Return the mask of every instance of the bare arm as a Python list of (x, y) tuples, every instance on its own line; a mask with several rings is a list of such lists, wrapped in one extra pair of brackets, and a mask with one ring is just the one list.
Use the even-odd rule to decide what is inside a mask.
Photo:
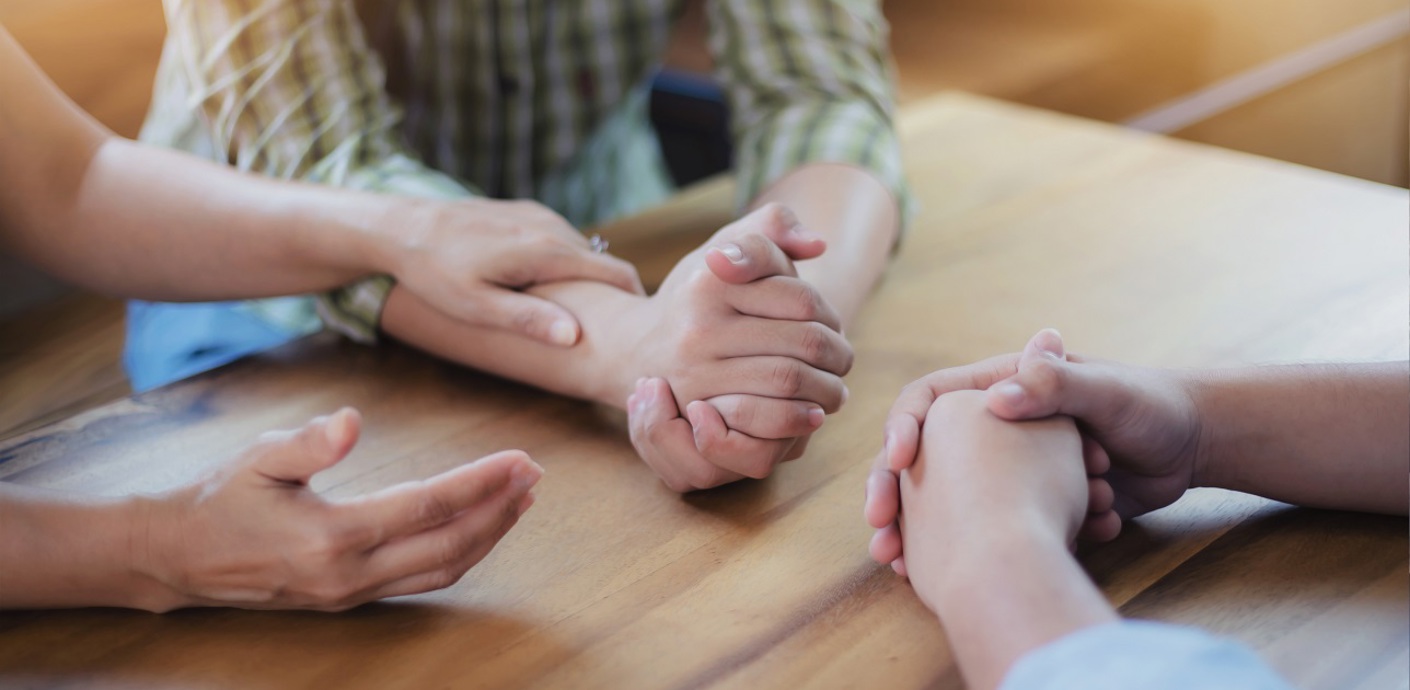
[(253, 298), (326, 290), (375, 273), (391, 274), (448, 317), (480, 326), (511, 329), (560, 346), (576, 342), (577, 325), (562, 307), (506, 289), (571, 278), (603, 281), (630, 290), (641, 290), (633, 268), (614, 258), (589, 252), (586, 241), (560, 217), (538, 205), (484, 200), (434, 201), (333, 189), (317, 185), (278, 182), (118, 138), (89, 118), (48, 81), (7, 33), (0, 31), (0, 159), (0, 243), (57, 275), (94, 290), (144, 299), (175, 301)]
[(1196, 460), (1194, 483), (1247, 492), (1298, 505), (1405, 515), (1410, 506), (1410, 361), (1376, 364), (1275, 366), (1203, 373), (1188, 376), (1201, 427), (1199, 456)]
[(297, 294), (361, 277), (390, 255), (390, 239), (372, 230), (387, 225), (392, 209), (378, 199), (307, 186), (286, 185), (239, 173), (186, 156), (141, 146), (112, 135), (64, 97), (39, 71), (6, 32), (0, 32), (0, 131), (0, 215), (6, 244), (19, 254), (57, 275), (95, 290), (150, 299), (193, 300)]

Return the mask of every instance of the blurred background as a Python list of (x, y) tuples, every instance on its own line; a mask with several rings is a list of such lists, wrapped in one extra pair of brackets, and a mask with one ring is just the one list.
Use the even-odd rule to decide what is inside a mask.
[[(897, 67), (900, 107), (943, 89), (957, 89), (1156, 132), (1403, 187), (1407, 185), (1407, 96), (1410, 84), (1410, 6), (1398, 0), (884, 0)], [(0, 433), (30, 428), (128, 393), (120, 365), (123, 309), (117, 300), (78, 293), (0, 254)], [(72, 98), (121, 135), (135, 136), (144, 118), (164, 34), (160, 0), (0, 0), (0, 21)], [(653, 99), (653, 116), (677, 181), (688, 183), (728, 166), (725, 111), (709, 90), (710, 57), (704, 46), (704, 13), (695, 5), (680, 24)]]

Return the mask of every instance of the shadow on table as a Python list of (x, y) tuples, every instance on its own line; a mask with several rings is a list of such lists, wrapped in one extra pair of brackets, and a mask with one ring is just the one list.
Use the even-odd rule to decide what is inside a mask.
[[(223, 688), (384, 686), (411, 683), (420, 672), (432, 678), (468, 677), (505, 647), (535, 630), (529, 622), (489, 612), (407, 602), (375, 603), (342, 613), (262, 612), (221, 609), (190, 609), (161, 615), (114, 609), (14, 612), (0, 614), (0, 687), (62, 687), (85, 686), (158, 688), (179, 687)], [(537, 630), (540, 645), (554, 643)], [(23, 638), (24, 657), (16, 650)]]

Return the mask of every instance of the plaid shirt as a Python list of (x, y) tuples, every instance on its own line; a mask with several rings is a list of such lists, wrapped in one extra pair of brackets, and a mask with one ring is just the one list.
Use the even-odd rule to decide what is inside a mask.
[[(661, 57), (685, 0), (419, 0), (354, 2), (350, 0), (164, 0), (169, 31), (152, 110), (142, 137), (277, 178), (295, 178), (383, 192), (450, 198), (476, 194), (541, 200), (578, 224), (601, 222), (611, 216), (613, 189), (592, 189), (591, 174), (569, 175), (563, 171), (602, 164), (583, 150), (621, 107), (638, 93)], [(806, 162), (846, 162), (871, 170), (900, 200), (906, 197), (891, 111), (893, 104), (887, 54), (887, 26), (875, 0), (708, 0), (709, 45), (730, 105), (741, 207), (786, 172)], [(380, 276), (319, 297), (320, 314), (329, 325), (359, 340), (371, 341), (392, 280)], [(612, 156), (619, 147), (604, 146), (593, 156)], [(644, 118), (621, 126), (650, 130)]]

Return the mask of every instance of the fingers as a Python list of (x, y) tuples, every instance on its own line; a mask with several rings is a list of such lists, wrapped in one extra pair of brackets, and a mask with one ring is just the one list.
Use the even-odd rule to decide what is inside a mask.
[(644, 289), (636, 269), (633, 265), (617, 257), (587, 249), (585, 241), (583, 247), (559, 245), (555, 250), (532, 252), (518, 259), (526, 264), (531, 285), (571, 280), (587, 280), (605, 283), (636, 294), (644, 294)]
[(793, 444), (793, 439), (769, 440), (754, 438), (726, 426), (724, 420), (713, 406), (703, 401), (694, 401), (687, 406), (687, 413), (693, 432), (696, 448), (704, 459), (716, 467), (751, 478), (762, 479), (770, 475), (776, 465), (784, 459)]
[(715, 409), (727, 428), (757, 439), (781, 440), (804, 436), (813, 432), (823, 424), (826, 415), (820, 406), (808, 402), (731, 394), (711, 398), (705, 401)]
[(351, 408), (344, 408), (330, 416), (317, 418), (295, 431), (270, 432), (262, 435), (257, 445), (250, 452), (254, 455), (251, 466), (256, 473), (268, 480), (305, 485), (313, 475), (339, 462), (351, 451), (359, 436), (361, 419), (359, 413)]
[(527, 492), (542, 476), (543, 470), (521, 451), (504, 451), (449, 471), (427, 480), (402, 484), (353, 501), (348, 504), (375, 538), (374, 545), (400, 537), (416, 534), (454, 520), (461, 512), (474, 508), (508, 487), (521, 494)]
[(941, 370), (928, 375), (904, 387), (889, 412), (885, 428), (885, 448), (889, 468), (897, 472), (910, 466), (917, 452), (922, 424), (931, 405), (943, 394), (959, 390), (983, 390), (1018, 371), (1019, 354), (1008, 354), (991, 358), (969, 365)]
[(670, 387), (663, 378), (640, 379), (635, 392), (628, 398), (628, 413), (629, 431), (633, 444), (642, 458), (671, 490), (682, 493), (717, 486), (742, 479), (743, 475), (714, 466), (703, 458), (698, 451), (690, 422), (681, 416)]
[(517, 333), (541, 342), (560, 347), (571, 347), (577, 343), (581, 334), (580, 325), (575, 316), (559, 305), (542, 298), (507, 289), (494, 288), (494, 293), (482, 301), (480, 310), (474, 317), (490, 327)]
[(778, 321), (752, 317), (744, 317), (730, 321), (719, 339), (719, 350), (713, 354), (719, 357), (744, 357), (764, 355), (775, 355), (793, 358), (816, 368), (844, 377), (852, 367), (854, 355), (853, 347), (840, 333), (820, 323), (796, 321)]
[(375, 598), (404, 595), (444, 588), (453, 584), (487, 555), (533, 503), (531, 485), (511, 481), (500, 487), (498, 491), (460, 513), (455, 518), (436, 527), (388, 543), (373, 551), (366, 567), (373, 580), (382, 584), (377, 587)]
[(707, 249), (705, 259), (707, 265), (715, 275), (726, 283), (745, 284), (761, 278), (780, 275), (796, 277), (797, 273), (791, 261), (775, 243), (759, 234), (748, 234), (729, 241), (716, 244)]
[(836, 412), (846, 400), (848, 392), (843, 380), (835, 374), (815, 368), (791, 357), (777, 356), (753, 356), (727, 359), (714, 366), (709, 380), (692, 381), (688, 389), (698, 391), (702, 399), (727, 394), (743, 394), (811, 402), (821, 406), (826, 413)]
[(1111, 468), (1111, 462), (1110, 457), (1105, 448), (1089, 436), (1083, 433), (1082, 443), (1084, 466), (1086, 473), (1091, 476), (1098, 476), (1106, 474)]
[(805, 322), (817, 322), (836, 332), (842, 332), (840, 315), (825, 299), (816, 287), (801, 279), (784, 276), (770, 276), (746, 285), (729, 286), (724, 290), (723, 301), (738, 313), (766, 319)]
[(900, 559), (902, 552), (902, 539), (901, 534), (895, 523), (890, 523), (877, 530), (869, 544), (869, 552), (872, 558), (879, 564), (892, 564)]
[(1104, 513), (1112, 510), (1114, 506), (1115, 496), (1114, 490), (1108, 482), (1101, 478), (1091, 477), (1088, 480), (1088, 503), (1087, 512), (1094, 514)]
[(1078, 535), (1080, 539), (1099, 542), (1111, 541), (1119, 535), (1122, 525), (1121, 519), (1115, 511), (1109, 510), (1101, 513), (1089, 514), (1080, 529)]
[(1108, 411), (1126, 406), (1129, 402), (1129, 394), (1121, 381), (1112, 379), (1104, 374), (1100, 368), (1052, 358), (1038, 358), (1023, 364), (1014, 376), (994, 386), (989, 392), (988, 407), (995, 415), (1012, 420), (1033, 419), (1062, 414), (1085, 420), (1105, 418)]
[[(900, 490), (897, 476), (884, 469), (874, 469), (868, 477), (866, 487), (866, 501), (864, 507), (864, 514), (869, 525), (877, 529), (884, 529), (894, 524), (900, 509)], [(888, 562), (896, 556), (893, 556), (879, 562)]]
[(717, 232), (711, 241), (717, 243), (735, 239), (751, 233), (760, 234), (772, 241), (792, 260), (804, 260), (819, 257), (826, 249), (826, 243), (822, 237), (804, 228), (792, 210), (778, 203), (768, 203), (751, 212)]

